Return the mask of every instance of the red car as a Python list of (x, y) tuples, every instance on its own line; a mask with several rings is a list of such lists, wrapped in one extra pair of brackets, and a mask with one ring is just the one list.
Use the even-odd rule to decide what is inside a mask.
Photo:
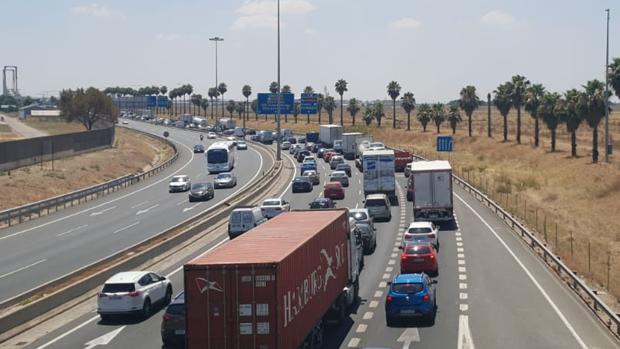
[(323, 154), (323, 158), (326, 163), (329, 163), (333, 155), (336, 155), (336, 152), (334, 151), (328, 151)]
[(431, 243), (411, 243), (404, 246), (401, 256), (401, 273), (403, 274), (424, 272), (432, 276), (438, 276), (438, 271), (437, 252)]
[(343, 187), (341, 183), (336, 181), (331, 181), (333, 182), (329, 182), (325, 183), (324, 188), (324, 197), (332, 199), (332, 200), (337, 199), (344, 199), (345, 195), (345, 192)]

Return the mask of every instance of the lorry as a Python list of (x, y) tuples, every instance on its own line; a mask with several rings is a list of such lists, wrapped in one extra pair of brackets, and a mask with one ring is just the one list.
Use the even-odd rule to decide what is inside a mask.
[(234, 129), (236, 125), (234, 120), (229, 118), (222, 118), (217, 121), (217, 125), (222, 129), (225, 130), (230, 129)]
[(395, 171), (400, 172), (404, 172), (404, 171), (407, 166), (407, 164), (411, 163), (413, 160), (413, 156), (409, 151), (398, 149), (392, 149), (394, 150), (395, 158)]
[(258, 132), (258, 141), (264, 144), (273, 144), (274, 138), (274, 132), (270, 130), (263, 130)]
[(437, 160), (435, 161), (416, 161), (411, 163), (407, 186), (407, 200), (413, 201), (413, 215), (415, 221), (452, 221), (453, 215), (452, 169), (449, 162), (444, 160)]
[(357, 140), (356, 151), (356, 157), (361, 159), (364, 151), (366, 151), (372, 141), (372, 137), (370, 136), (364, 136)]
[(192, 119), (192, 123), (196, 125), (198, 127), (203, 126), (201, 127), (206, 127), (207, 125), (207, 120), (204, 118), (197, 117), (193, 117)]
[(310, 143), (319, 143), (320, 140), (318, 132), (307, 132), (306, 135), (306, 142)]
[(362, 156), (363, 178), (363, 187), (365, 195), (380, 193), (384, 193), (390, 198), (395, 198), (396, 189), (395, 172), (395, 158), (394, 151), (389, 149), (382, 149), (380, 150), (365, 150)]
[(259, 226), (184, 265), (184, 280), (186, 311), (186, 349), (234, 349), (257, 348), (281, 349), (310, 348), (317, 349), (322, 347), (324, 326), (328, 324), (341, 324), (345, 322), (352, 307), (358, 302), (360, 261), (363, 257), (361, 233), (349, 219), (347, 209), (286, 211)]
[(319, 141), (328, 147), (332, 147), (334, 145), (334, 141), (342, 139), (343, 127), (339, 125), (328, 124), (326, 125), (320, 125), (319, 136)]
[(193, 121), (193, 115), (189, 114), (183, 114), (179, 117), (178, 121), (179, 120), (183, 121), (185, 125), (188, 125), (192, 123)]
[(175, 121), (175, 127), (180, 128), (184, 128), (186, 124), (185, 123), (183, 120), (179, 120)]
[(342, 139), (343, 143), (342, 146), (342, 153), (346, 159), (351, 160), (355, 159), (356, 155), (357, 147), (357, 143), (358, 139), (362, 139), (365, 134), (358, 132), (352, 132), (348, 133), (342, 133)]

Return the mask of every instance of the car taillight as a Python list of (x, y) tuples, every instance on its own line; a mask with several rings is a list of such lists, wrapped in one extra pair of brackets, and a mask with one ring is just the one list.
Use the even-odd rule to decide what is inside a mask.
[(430, 255), (429, 256), (430, 259), (434, 259), (436, 257), (432, 254)]
[(405, 254), (401, 254), (401, 260), (406, 260), (407, 259), (407, 255)]
[(131, 293), (130, 291), (128, 295), (131, 297), (137, 297), (141, 295), (141, 292), (139, 291), (132, 291)]
[(104, 293), (98, 293), (98, 297), (101, 298), (106, 297), (108, 296)]
[(166, 313), (163, 316), (163, 321), (168, 321), (172, 320), (172, 316), (170, 314)]
[(394, 298), (390, 295), (387, 295), (386, 300), (386, 302), (391, 302), (393, 299)]
[(423, 301), (427, 302), (430, 301), (430, 296), (429, 294), (425, 294), (423, 297)]

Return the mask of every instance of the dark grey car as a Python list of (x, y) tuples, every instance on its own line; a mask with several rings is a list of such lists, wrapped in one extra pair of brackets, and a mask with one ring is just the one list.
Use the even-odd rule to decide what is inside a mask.
[(173, 346), (177, 345), (183, 347), (185, 339), (185, 311), (186, 313), (184, 292), (180, 292), (168, 306), (163, 316), (161, 326), (161, 335), (163, 343), (168, 346)]
[(376, 240), (376, 231), (371, 225), (363, 223), (356, 223), (356, 225), (359, 229), (361, 233), (363, 244), (364, 253), (367, 254), (373, 253), (376, 248), (377, 243)]
[(190, 202), (201, 200), (208, 200), (214, 198), (214, 186), (210, 183), (193, 183), (188, 195)]

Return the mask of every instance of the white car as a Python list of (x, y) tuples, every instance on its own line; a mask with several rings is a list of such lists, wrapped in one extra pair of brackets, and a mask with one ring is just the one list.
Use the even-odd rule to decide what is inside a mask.
[(236, 148), (239, 150), (246, 150), (248, 149), (247, 144), (245, 141), (241, 140), (237, 140), (237, 143)]
[(124, 120), (123, 119), (122, 124), (126, 125), (130, 123), (126, 120)]
[(212, 132), (208, 132), (207, 135), (207, 139), (215, 139), (217, 137), (216, 133)]
[(416, 240), (421, 238), (429, 240), (434, 246), (437, 251), (439, 248), (439, 237), (438, 235), (439, 229), (436, 225), (431, 222), (412, 222), (404, 233), (403, 240), (403, 245), (409, 241)]
[(169, 183), (169, 192), (171, 193), (173, 192), (186, 191), (190, 190), (191, 186), (191, 182), (188, 175), (178, 175), (173, 177), (172, 178)]
[(313, 156), (305, 156), (302, 163), (311, 162), (309, 163), (314, 163), (316, 165), (317, 163), (316, 158)]
[(281, 213), (286, 211), (290, 211), (290, 204), (283, 199), (277, 198), (269, 198), (264, 200), (260, 207), (262, 212), (263, 216), (269, 219), (274, 217)]
[(170, 280), (151, 271), (130, 271), (116, 274), (110, 278), (105, 282), (101, 291), (98, 295), (97, 304), (97, 311), (103, 321), (107, 320), (111, 315), (128, 314), (140, 314), (145, 317), (149, 316), (153, 308), (153, 304), (158, 303), (168, 304), (172, 296), (172, 288)]
[(287, 141), (283, 141), (285, 142), (282, 142), (281, 147), (282, 150), (289, 150), (291, 147), (291, 143)]

